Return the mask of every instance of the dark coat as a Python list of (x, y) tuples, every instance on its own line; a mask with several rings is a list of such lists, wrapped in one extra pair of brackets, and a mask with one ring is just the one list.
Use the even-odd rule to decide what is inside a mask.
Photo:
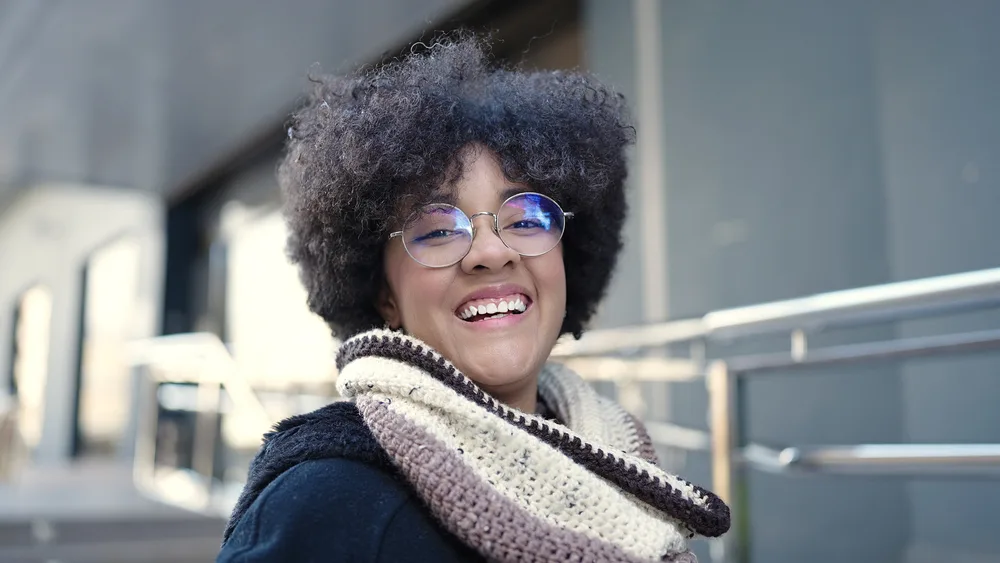
[(295, 417), (279, 424), (275, 431), (267, 435), (263, 446), (251, 465), (247, 483), (231, 518), (217, 563), (286, 562), (340, 562), (375, 563), (438, 562), (443, 563), (481, 561), (481, 557), (435, 522), (420, 499), (397, 473), (351, 403), (334, 403), (315, 412)]

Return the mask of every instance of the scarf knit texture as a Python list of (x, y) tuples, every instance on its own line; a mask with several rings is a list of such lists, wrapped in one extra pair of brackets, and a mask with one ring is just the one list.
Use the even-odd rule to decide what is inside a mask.
[(641, 424), (614, 402), (597, 394), (590, 385), (560, 363), (546, 363), (539, 377), (539, 396), (559, 422), (513, 409), (492, 398), (433, 349), (413, 337), (386, 330), (372, 330), (345, 341), (338, 354), (338, 391), (353, 403), (340, 403), (283, 422), (268, 436), (251, 467), (248, 481), (226, 530), (225, 539), (258, 494), (274, 477), (303, 460), (341, 455), (391, 467), (406, 480), (442, 526), (489, 561), (554, 562), (577, 561), (694, 563), (687, 541), (694, 536), (716, 537), (729, 530), (730, 510), (717, 496), (657, 467), (654, 449)]

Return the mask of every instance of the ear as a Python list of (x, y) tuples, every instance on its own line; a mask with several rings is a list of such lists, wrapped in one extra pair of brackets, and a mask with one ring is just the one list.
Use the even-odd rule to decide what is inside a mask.
[(394, 330), (400, 328), (402, 324), (400, 311), (393, 293), (387, 282), (383, 281), (376, 299), (376, 307), (381, 316), (386, 322), (387, 327)]

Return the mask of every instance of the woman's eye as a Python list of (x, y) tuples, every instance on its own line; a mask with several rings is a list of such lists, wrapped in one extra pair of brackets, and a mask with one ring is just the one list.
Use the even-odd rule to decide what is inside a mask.
[(543, 222), (536, 219), (526, 219), (515, 222), (507, 228), (520, 229), (529, 229), (546, 228)]
[(454, 235), (456, 231), (443, 229), (438, 229), (422, 235), (415, 240), (418, 241), (423, 241), (435, 239), (440, 239), (448, 237)]

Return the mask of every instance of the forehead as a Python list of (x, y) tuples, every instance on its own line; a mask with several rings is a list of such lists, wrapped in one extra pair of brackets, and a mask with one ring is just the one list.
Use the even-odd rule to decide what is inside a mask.
[(487, 186), (467, 186), (457, 185), (448, 190), (438, 190), (432, 193), (431, 203), (446, 203), (460, 208), (481, 206), (496, 207), (512, 196), (532, 190), (524, 186), (507, 183), (494, 189)]
[(480, 145), (471, 145), (459, 153), (454, 163), (457, 167), (458, 174), (439, 189), (436, 194), (442, 198), (437, 200), (463, 208), (467, 206), (480, 207), (495, 207), (512, 195), (529, 190), (526, 185), (511, 181), (505, 175), (497, 154)]

